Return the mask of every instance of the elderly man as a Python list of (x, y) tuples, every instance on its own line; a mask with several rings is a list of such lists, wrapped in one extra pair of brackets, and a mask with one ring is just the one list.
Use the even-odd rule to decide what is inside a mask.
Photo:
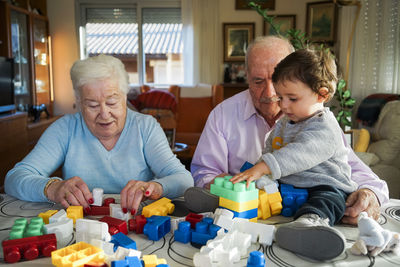
[[(275, 66), (284, 58), (294, 50), (291, 44), (285, 39), (270, 36), (257, 38), (248, 48), (246, 56), (246, 66), (249, 89), (242, 92), (224, 101), (211, 112), (196, 149), (191, 166), (191, 171), (195, 181), (195, 185), (201, 187), (208, 187), (215, 177), (237, 174), (245, 162), (255, 163), (260, 157), (268, 135), (281, 115), (279, 104), (275, 101), (276, 95), (271, 79)], [(388, 189), (386, 183), (378, 178), (366, 165), (361, 162), (351, 149), (349, 156), (349, 163), (352, 168), (352, 180), (358, 184), (358, 190), (351, 194), (346, 201), (346, 210), (342, 222), (356, 225), (359, 212), (365, 211), (371, 216), (377, 219), (379, 215), (379, 206), (388, 200)]]

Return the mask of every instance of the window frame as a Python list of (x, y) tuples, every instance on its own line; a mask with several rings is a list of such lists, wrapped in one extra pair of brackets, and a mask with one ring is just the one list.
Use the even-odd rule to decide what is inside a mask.
[(145, 80), (146, 74), (145, 58), (143, 46), (142, 15), (143, 8), (181, 8), (181, 1), (177, 0), (114, 0), (112, 4), (107, 0), (75, 0), (75, 20), (77, 37), (79, 49), (80, 59), (84, 59), (88, 57), (86, 49), (85, 38), (86, 9), (91, 8), (136, 8), (136, 15), (138, 26), (138, 47), (137, 66), (139, 81), (139, 86), (146, 84)]

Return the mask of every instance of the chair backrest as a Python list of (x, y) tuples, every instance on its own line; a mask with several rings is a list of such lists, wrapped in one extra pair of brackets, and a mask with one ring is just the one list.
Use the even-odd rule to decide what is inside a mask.
[(210, 85), (200, 84), (193, 87), (187, 87), (171, 86), (169, 91), (175, 95), (178, 103), (177, 106), (177, 126), (176, 141), (185, 143), (189, 145), (196, 145), (205, 125), (209, 114), (216, 105), (223, 101), (223, 87), (220, 85)]

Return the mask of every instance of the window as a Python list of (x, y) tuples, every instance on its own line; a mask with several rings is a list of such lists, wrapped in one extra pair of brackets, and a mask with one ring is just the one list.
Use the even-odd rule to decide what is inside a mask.
[(124, 63), (129, 76), (129, 82), (133, 84), (148, 84), (159, 86), (183, 83), (184, 78), (182, 32), (181, 9), (175, 6), (158, 7), (153, 0), (151, 6), (140, 5), (140, 0), (138, 5), (124, 6), (105, 6), (81, 5), (81, 45), (81, 50), (84, 58), (101, 54), (108, 54), (119, 58)]

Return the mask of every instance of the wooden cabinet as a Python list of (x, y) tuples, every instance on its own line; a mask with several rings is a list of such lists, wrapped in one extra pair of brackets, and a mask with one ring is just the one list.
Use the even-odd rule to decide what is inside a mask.
[(234, 95), (247, 89), (248, 89), (248, 84), (244, 83), (223, 83), (222, 85), (224, 88), (224, 99), (226, 99)]
[(2, 56), (14, 59), (14, 82), (15, 102), (17, 111), (28, 112), (31, 106), (45, 104), (49, 112), (52, 113), (52, 106), (53, 102), (51, 78), (50, 42), (47, 17), (30, 12), (25, 8), (24, 3), (28, 8), (38, 1), (18, 1), (20, 6), (16, 6), (4, 1), (0, 1), (0, 56)]

